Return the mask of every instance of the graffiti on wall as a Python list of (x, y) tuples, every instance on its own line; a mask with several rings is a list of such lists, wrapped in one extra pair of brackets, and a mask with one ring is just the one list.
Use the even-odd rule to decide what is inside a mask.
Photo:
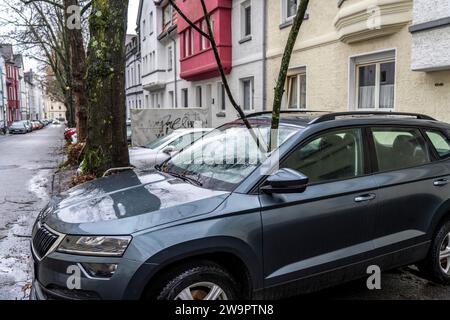
[(200, 127), (209, 127), (208, 118), (209, 113), (207, 109), (193, 108), (191, 109), (131, 109), (132, 140), (133, 146), (144, 146), (158, 138), (162, 137), (178, 129)]

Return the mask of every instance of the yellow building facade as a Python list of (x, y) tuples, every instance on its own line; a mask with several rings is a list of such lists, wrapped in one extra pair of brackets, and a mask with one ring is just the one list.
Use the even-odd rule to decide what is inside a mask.
[[(442, 50), (438, 55), (450, 55), (440, 43), (423, 43), (433, 36), (423, 39), (414, 39), (416, 32), (427, 32), (437, 30), (433, 18), (421, 22), (420, 4), (412, 0), (310, 0), (307, 17), (302, 26), (291, 60), (283, 103), (283, 109), (303, 109), (334, 111), (363, 110), (371, 110), (425, 113), (444, 121), (450, 122), (450, 68), (438, 61), (439, 56), (430, 60), (430, 53), (421, 53), (431, 46), (431, 51)], [(274, 91), (284, 49), (290, 30), (292, 7), (298, 1), (286, 0), (268, 0), (267, 57), (266, 105), (271, 108)], [(450, 28), (445, 33), (450, 39)], [(442, 32), (442, 27), (437, 32)]]

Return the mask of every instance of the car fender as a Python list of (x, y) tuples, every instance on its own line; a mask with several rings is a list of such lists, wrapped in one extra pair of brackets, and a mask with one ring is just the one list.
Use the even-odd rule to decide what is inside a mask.
[(230, 254), (239, 259), (247, 268), (251, 282), (252, 290), (257, 290), (262, 288), (263, 282), (263, 274), (262, 261), (258, 258), (258, 254), (243, 240), (229, 236), (214, 236), (185, 242), (169, 247), (157, 253), (147, 260), (135, 273), (130, 281), (125, 293), (125, 297), (131, 297), (131, 299), (137, 299), (142, 296), (147, 285), (158, 272), (179, 261), (195, 258), (210, 254)]

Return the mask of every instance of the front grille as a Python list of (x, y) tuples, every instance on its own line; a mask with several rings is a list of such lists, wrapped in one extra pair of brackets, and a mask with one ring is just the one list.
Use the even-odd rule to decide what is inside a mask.
[(35, 252), (38, 256), (38, 258), (40, 258), (44, 257), (49, 250), (59, 237), (50, 231), (44, 226), (39, 226), (34, 235), (32, 241), (33, 247)]

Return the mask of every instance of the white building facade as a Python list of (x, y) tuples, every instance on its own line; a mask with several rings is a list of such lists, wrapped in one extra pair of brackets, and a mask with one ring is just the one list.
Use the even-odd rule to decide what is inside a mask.
[(126, 48), (126, 99), (127, 119), (130, 120), (130, 109), (140, 109), (144, 108), (143, 99), (143, 93), (141, 80), (142, 76), (141, 61), (140, 57), (138, 53), (138, 45), (139, 47), (138, 37), (135, 35), (127, 35)]
[(27, 103), (27, 108), (29, 111), (29, 120), (39, 120), (44, 118), (44, 106), (43, 93), (43, 88), (37, 76), (32, 69), (29, 71), (24, 73), (26, 97)]

